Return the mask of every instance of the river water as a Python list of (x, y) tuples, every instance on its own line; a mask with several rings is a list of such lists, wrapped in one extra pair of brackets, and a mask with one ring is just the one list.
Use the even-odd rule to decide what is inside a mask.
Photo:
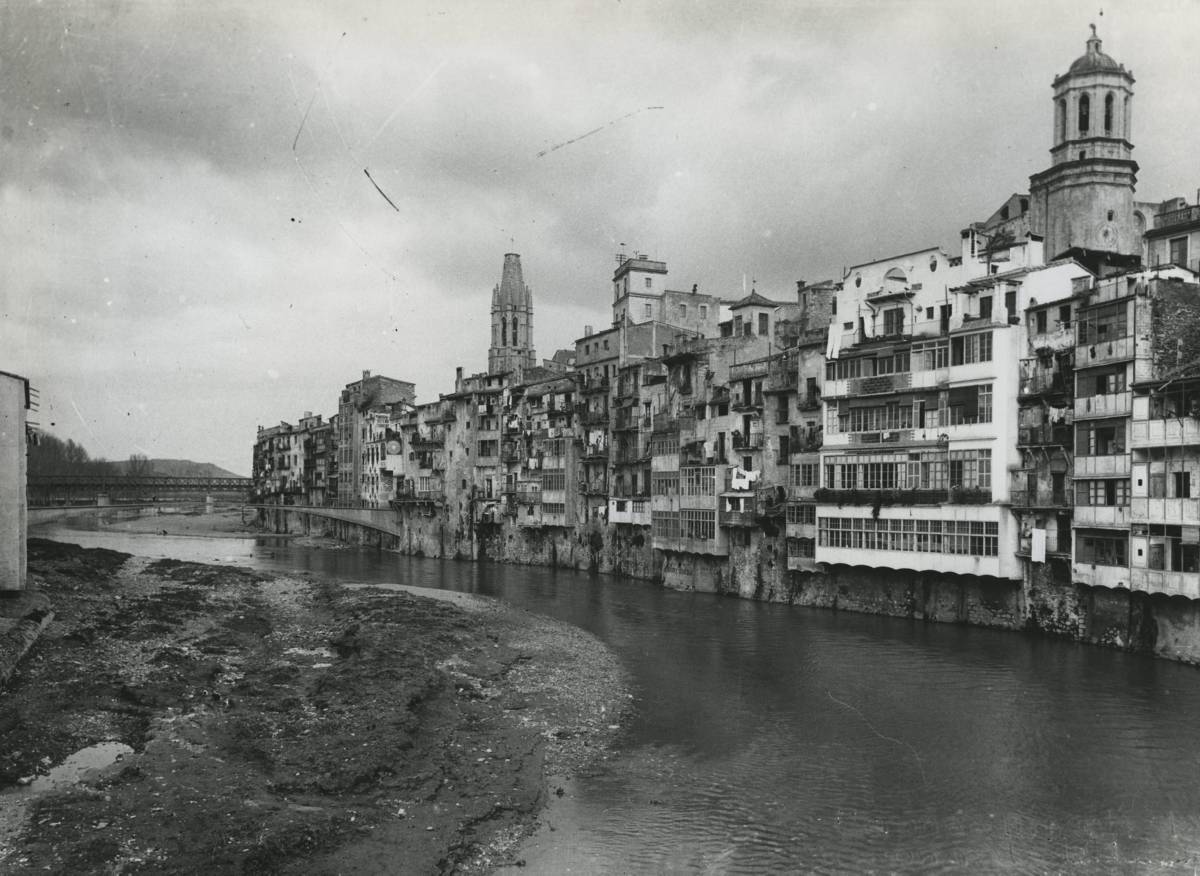
[(764, 604), (703, 594), (669, 592), (645, 582), (547, 569), (410, 558), (366, 549), (319, 550), (276, 539), (211, 539), (96, 533), (41, 526), (35, 535), (151, 556), (234, 563), (271, 571), (306, 571), (348, 582), (416, 585), (482, 594), (575, 624), (597, 635), (618, 654), (634, 680), (635, 704), (615, 757), (594, 774), (569, 783), (563, 798), (553, 798), (543, 826), (522, 851), (525, 873), (1036, 872), (1194, 873), (1200, 856), (1200, 670), (1167, 662), (1020, 634)]

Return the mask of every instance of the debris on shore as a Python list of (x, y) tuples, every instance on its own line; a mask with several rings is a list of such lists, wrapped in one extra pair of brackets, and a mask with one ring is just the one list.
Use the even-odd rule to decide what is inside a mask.
[[(0, 696), (0, 868), (5, 872), (483, 873), (505, 862), (546, 801), (545, 777), (594, 767), (605, 755), (629, 701), (624, 673), (604, 645), (576, 628), (491, 601), (457, 594), (454, 603), (381, 588), (347, 588), (308, 577), (264, 575), (242, 569), (144, 558), (31, 539), (29, 569), (57, 613)], [(103, 743), (121, 745), (119, 758), (75, 782), (41, 792), (21, 785), (78, 752)]]

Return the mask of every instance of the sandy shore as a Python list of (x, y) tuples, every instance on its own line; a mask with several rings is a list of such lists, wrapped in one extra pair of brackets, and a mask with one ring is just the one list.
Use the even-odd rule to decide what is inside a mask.
[[(58, 616), (12, 677), (0, 713), (0, 789), (0, 847), (0, 870), (6, 873), (157, 872), (401, 873), (486, 872), (507, 861), (546, 801), (546, 775), (569, 775), (604, 758), (629, 702), (623, 674), (613, 655), (593, 637), (569, 626), (474, 597), (429, 598), (405, 592), (345, 588), (305, 577), (271, 577), (231, 568), (137, 558), (31, 539), (31, 572)], [(124, 743), (133, 752), (78, 784), (40, 793), (17, 787), (75, 752), (101, 742)], [(200, 534), (200, 524), (174, 520), (172, 534)], [(203, 528), (238, 526), (236, 512)], [(152, 527), (167, 516), (128, 522)]]

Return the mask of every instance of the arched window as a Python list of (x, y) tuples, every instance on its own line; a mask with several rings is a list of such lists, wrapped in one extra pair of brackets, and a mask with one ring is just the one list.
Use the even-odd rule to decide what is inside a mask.
[(513, 346), (519, 346), (518, 335), (518, 321), (517, 317), (513, 317), (512, 322), (512, 336)]
[(508, 345), (507, 336), (507, 319), (502, 316), (501, 323), (501, 346), (504, 347)]
[(1111, 135), (1113, 130), (1114, 95), (1110, 93), (1106, 95), (1104, 105), (1104, 129), (1106, 135)]
[(1067, 104), (1065, 99), (1060, 99), (1056, 102), (1055, 125), (1055, 129), (1056, 143), (1061, 143), (1066, 139), (1067, 111)]
[(1090, 104), (1090, 97), (1086, 94), (1080, 95), (1078, 106), (1078, 128), (1081, 135), (1087, 133), (1089, 128)]

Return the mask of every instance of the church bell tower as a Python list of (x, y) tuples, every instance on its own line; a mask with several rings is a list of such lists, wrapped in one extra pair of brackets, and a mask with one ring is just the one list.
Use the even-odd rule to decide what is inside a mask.
[(532, 296), (523, 279), (520, 255), (508, 252), (504, 257), (501, 283), (493, 288), (491, 311), (492, 317), (492, 337), (488, 357), (488, 373), (509, 372), (520, 372), (535, 365), (535, 353), (532, 342)]
[(1053, 259), (1071, 247), (1131, 255), (1141, 254), (1145, 220), (1135, 209), (1134, 194), (1138, 164), (1132, 159), (1131, 126), (1134, 75), (1101, 50), (1101, 42), (1092, 24), (1092, 35), (1086, 42), (1086, 52), (1074, 61), (1066, 72), (1053, 80), (1054, 132), (1050, 167), (1030, 178), (1031, 210), (1030, 223), (1032, 232), (1043, 236), (1046, 259)]

